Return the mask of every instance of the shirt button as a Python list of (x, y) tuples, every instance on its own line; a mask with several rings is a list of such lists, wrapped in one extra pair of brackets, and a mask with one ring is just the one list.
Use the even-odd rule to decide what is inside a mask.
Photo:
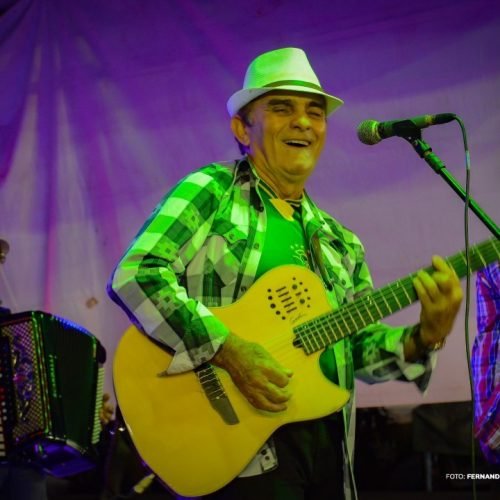
[(256, 242), (253, 246), (254, 249), (259, 249), (260, 247), (261, 246), (257, 243)]
[(246, 286), (242, 286), (241, 289), (242, 292), (244, 292), (248, 289), (247, 288)]

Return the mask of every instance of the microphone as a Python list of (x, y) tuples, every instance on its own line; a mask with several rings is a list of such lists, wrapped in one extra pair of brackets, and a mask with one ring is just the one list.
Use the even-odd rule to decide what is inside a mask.
[(418, 133), (420, 129), (435, 125), (447, 123), (455, 119), (456, 115), (452, 113), (444, 113), (432, 115), (423, 115), (407, 119), (397, 120), (392, 121), (378, 122), (374, 120), (366, 120), (360, 123), (357, 129), (357, 134), (360, 141), (365, 144), (372, 145), (379, 143), (383, 139), (395, 136), (404, 137), (415, 137)]

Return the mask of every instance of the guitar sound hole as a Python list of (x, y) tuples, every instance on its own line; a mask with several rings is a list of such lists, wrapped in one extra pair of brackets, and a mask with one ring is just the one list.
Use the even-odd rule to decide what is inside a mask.
[(288, 316), (296, 311), (300, 308), (311, 308), (310, 302), (312, 297), (308, 294), (310, 289), (304, 287), (304, 282), (300, 281), (297, 277), (292, 277), (292, 281), (281, 285), (274, 289), (267, 289), (267, 299), (270, 307), (276, 315), (280, 316), (284, 320), (288, 318)]

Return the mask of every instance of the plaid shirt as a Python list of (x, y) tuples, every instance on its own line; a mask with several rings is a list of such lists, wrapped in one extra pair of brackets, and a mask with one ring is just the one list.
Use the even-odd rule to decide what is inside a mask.
[(500, 263), (497, 262), (477, 272), (476, 286), (477, 296), (477, 335), (474, 342), (471, 361), (474, 383), (475, 405), (474, 419), (475, 423), (475, 433), (485, 456), (490, 463), (500, 464), (500, 358), (499, 354), (500, 334)]
[[(266, 215), (259, 191), (259, 179), (249, 161), (245, 159), (225, 164), (214, 163), (190, 174), (174, 187), (153, 212), (115, 269), (108, 289), (111, 297), (125, 310), (134, 323), (152, 337), (168, 346), (174, 355), (167, 372), (176, 373), (190, 370), (211, 359), (224, 341), (229, 332), (225, 325), (209, 311), (209, 307), (228, 305), (243, 295), (255, 280), (266, 231)], [(413, 380), (422, 391), (427, 386), (434, 361), (434, 354), (420, 363), (405, 363), (403, 351), (403, 338), (411, 328), (394, 328), (378, 323), (369, 326), (352, 338), (341, 341), (328, 348), (321, 365), (325, 372), (336, 370), (340, 384), (353, 392), (355, 375), (369, 384), (391, 380)], [(302, 201), (302, 220), (307, 240), (310, 245), (313, 237), (318, 237), (323, 258), (323, 272), (315, 271), (330, 289), (327, 293), (333, 309), (372, 290), (372, 281), (364, 257), (364, 250), (357, 236), (319, 209), (306, 194)], [(259, 473), (277, 464), (272, 447), (266, 447), (249, 466), (247, 475)], [(351, 459), (354, 443), (354, 394), (344, 411), (347, 448)]]

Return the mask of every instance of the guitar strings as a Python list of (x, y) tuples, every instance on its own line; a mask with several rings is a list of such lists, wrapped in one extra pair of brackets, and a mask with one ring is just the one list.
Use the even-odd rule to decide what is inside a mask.
[[(344, 305), (339, 309), (300, 325), (304, 331), (300, 332), (301, 339), (314, 347), (313, 352), (358, 331), (364, 327), (384, 317), (413, 303), (417, 298), (412, 282), (416, 272), (403, 279), (390, 284), (383, 288), (365, 296), (360, 297), (353, 302)], [(499, 252), (493, 247), (499, 242), (493, 241), (487, 241), (475, 247), (475, 260), (477, 265), (493, 261), (495, 256), (500, 257)], [(462, 252), (448, 259), (454, 269), (465, 260)], [(347, 328), (340, 328), (337, 319), (341, 319)], [(376, 309), (375, 319), (370, 312), (370, 308), (374, 312), (372, 306)], [(487, 247), (481, 254), (482, 247)], [(358, 320), (354, 319), (357, 314)], [(366, 310), (360, 312), (362, 308)]]
[[(352, 334), (388, 315), (409, 305), (415, 301), (417, 297), (412, 282), (416, 272), (403, 279), (392, 283), (381, 289), (361, 297), (335, 310), (305, 322), (294, 329), (296, 336), (290, 336), (288, 331), (269, 338), (265, 343), (273, 351), (289, 350), (291, 343), (298, 334), (302, 341), (304, 350), (308, 349), (313, 352)], [(500, 254), (495, 247), (496, 241), (489, 241), (476, 246), (474, 257), (477, 265), (493, 261), (495, 256), (500, 258)], [(464, 257), (462, 252), (448, 259), (454, 268), (463, 263)], [(483, 253), (485, 258), (481, 253), (482, 247), (487, 247)], [(291, 357), (285, 355), (282, 359)], [(370, 311), (376, 314), (371, 315)]]
[[(402, 303), (409, 304), (413, 302), (410, 298), (406, 290), (400, 290), (396, 292), (392, 290), (386, 290), (389, 299), (396, 298), (397, 308), (391, 308), (387, 300), (383, 295), (376, 297), (372, 295), (360, 297), (353, 302), (344, 305), (340, 308), (317, 317), (300, 325), (295, 330), (299, 332), (300, 337), (303, 343), (313, 347), (312, 352), (316, 351), (349, 335), (376, 321), (382, 317), (381, 310), (386, 309), (391, 313), (401, 308)], [(265, 344), (273, 351), (289, 348), (291, 343), (295, 337), (291, 337), (287, 331), (286, 336), (276, 335), (269, 339)], [(377, 303), (378, 317), (374, 318), (369, 314), (362, 315), (359, 310), (363, 307), (368, 311), (369, 306)], [(368, 315), (371, 321), (365, 320)], [(354, 319), (357, 314), (358, 320)]]

